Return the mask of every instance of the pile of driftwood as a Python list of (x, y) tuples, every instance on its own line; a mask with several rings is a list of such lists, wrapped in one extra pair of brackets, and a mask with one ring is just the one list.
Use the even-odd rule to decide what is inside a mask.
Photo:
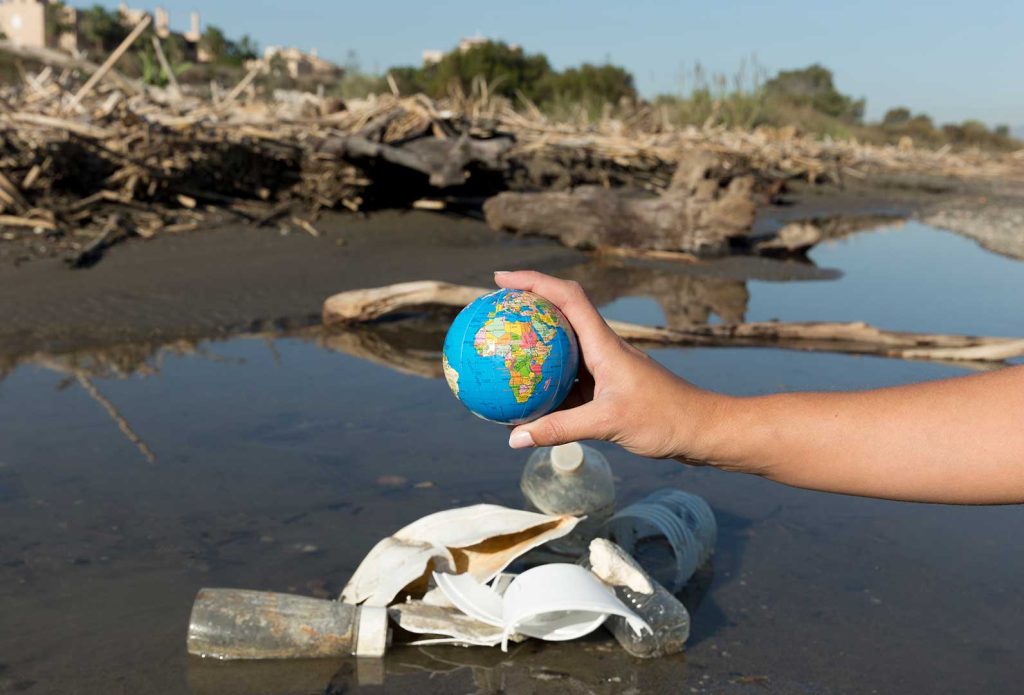
[[(664, 193), (658, 202), (632, 202), (589, 188), (547, 203), (642, 224), (637, 236), (658, 237), (643, 246), (655, 250), (715, 252), (749, 227), (754, 191), (771, 193), (780, 181), (797, 177), (819, 182), (869, 176), (875, 171), (916, 171), (964, 176), (1024, 178), (1024, 154), (992, 156), (814, 140), (786, 129), (743, 132), (714, 128), (672, 128), (656, 110), (641, 106), (629, 115), (576, 125), (552, 123), (529, 103), (517, 110), (506, 100), (489, 95), (484, 84), (468, 96), (456, 90), (444, 100), (393, 93), (350, 102), (315, 94), (281, 93), (258, 96), (256, 68), (229, 89), (212, 84), (208, 94), (191, 93), (172, 79), (167, 87), (148, 86), (117, 73), (117, 61), (146, 30), (147, 17), (101, 65), (51, 50), (28, 49), (0, 40), (0, 49), (21, 60), (23, 82), (0, 89), (0, 241), (18, 241), (34, 255), (59, 250), (77, 265), (89, 265), (108, 246), (127, 236), (149, 237), (194, 229), (213, 218), (283, 226), (316, 235), (320, 209), (364, 210), (379, 207), (442, 207), (454, 200), (481, 200), (502, 191), (565, 191), (585, 185)], [(488, 213), (495, 226), (529, 232), (538, 222), (510, 220), (516, 199), (495, 202)], [(634, 240), (611, 240), (576, 230), (555, 232), (579, 246), (630, 245)], [(799, 248), (808, 241), (792, 230), (796, 240), (782, 246)], [(158, 59), (163, 57), (158, 39), (152, 39)], [(680, 229), (669, 217), (688, 221)]]

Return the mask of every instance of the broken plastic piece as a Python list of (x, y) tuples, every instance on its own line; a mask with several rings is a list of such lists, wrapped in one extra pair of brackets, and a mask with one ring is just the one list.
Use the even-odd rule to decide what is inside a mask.
[[(652, 493), (642, 500), (619, 511), (606, 524), (606, 536), (640, 563), (653, 577), (673, 594), (681, 590), (692, 575), (712, 554), (717, 536), (717, 525), (713, 512), (702, 498), (694, 494), (671, 488), (666, 488)], [(667, 544), (667, 551), (672, 557), (672, 565), (666, 569), (644, 561), (643, 546)]]
[(682, 651), (690, 633), (690, 616), (685, 606), (659, 583), (650, 577), (638, 563), (615, 544), (605, 539), (595, 539), (590, 546), (589, 555), (580, 560), (582, 565), (589, 568), (601, 579), (612, 586), (620, 600), (651, 626), (651, 632), (635, 633), (621, 617), (611, 616), (604, 625), (631, 656), (646, 658), (670, 655)]
[(278, 593), (242, 590), (204, 588), (198, 592), (192, 610), (187, 639), (188, 653), (198, 656), (229, 659), (317, 658), (354, 655), (379, 657), (384, 654), (390, 637), (386, 610), (382, 608), (353, 606), (334, 601)]
[(506, 508), (498, 505), (481, 504), (434, 513), (419, 519), (379, 542), (363, 560), (341, 593), (341, 600), (347, 603), (387, 607), (402, 591), (420, 597), (425, 592), (428, 568), (450, 571), (467, 572), (483, 583), (490, 580), (519, 556), (544, 543), (568, 534), (580, 520), (568, 515), (556, 516)]
[(557, 563), (532, 568), (513, 579), (502, 596), (467, 574), (457, 575), (434, 573), (435, 582), (453, 604), (474, 620), (501, 628), (501, 648), (506, 651), (509, 637), (515, 633), (551, 641), (571, 640), (588, 634), (599, 627), (611, 615), (621, 616), (633, 631), (651, 630), (650, 626), (617, 598), (614, 592), (589, 571), (577, 565)]

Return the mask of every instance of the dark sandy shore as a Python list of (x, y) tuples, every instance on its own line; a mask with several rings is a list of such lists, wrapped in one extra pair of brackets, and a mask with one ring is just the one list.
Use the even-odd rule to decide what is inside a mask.
[[(582, 264), (588, 256), (546, 240), (525, 239), (491, 231), (484, 223), (470, 218), (419, 212), (381, 212), (365, 218), (333, 213), (320, 220), (321, 237), (293, 233), (283, 237), (277, 229), (233, 226), (122, 244), (107, 251), (102, 261), (90, 268), (73, 270), (56, 258), (18, 264), (0, 264), (0, 354), (9, 356), (41, 351), (54, 352), (100, 347), (132, 341), (158, 341), (222, 337), (239, 332), (304, 326), (318, 321), (322, 301), (334, 292), (411, 280), (436, 279), (468, 284), (490, 285), (492, 270), (526, 268), (573, 275), (598, 296), (610, 280), (607, 275), (571, 273), (568, 269)], [(754, 258), (731, 258), (681, 270), (693, 275), (740, 281), (750, 278), (785, 280), (815, 277), (821, 273), (811, 265)]]
[[(240, 225), (163, 236), (147, 241), (135, 239), (108, 250), (100, 262), (91, 268), (75, 270), (54, 258), (21, 263), (0, 262), (0, 355), (97, 347), (126, 341), (221, 337), (240, 331), (307, 325), (317, 319), (322, 299), (337, 291), (418, 279), (438, 279), (464, 283), (489, 283), (492, 270), (528, 267), (554, 272), (582, 263), (587, 256), (546, 241), (521, 239), (492, 231), (477, 219), (431, 213), (389, 211), (366, 216), (329, 213), (318, 222), (322, 237)], [(863, 183), (852, 181), (843, 188), (791, 185), (783, 204), (760, 209), (752, 234), (766, 234), (793, 220), (852, 221), (855, 228), (883, 219), (912, 218), (968, 236), (990, 250), (1013, 257), (1024, 257), (1024, 191), (1011, 184), (969, 184), (953, 180), (894, 177)], [(808, 269), (749, 257), (725, 259), (687, 272), (736, 279), (792, 279)], [(599, 293), (606, 278), (594, 278), (590, 289)]]

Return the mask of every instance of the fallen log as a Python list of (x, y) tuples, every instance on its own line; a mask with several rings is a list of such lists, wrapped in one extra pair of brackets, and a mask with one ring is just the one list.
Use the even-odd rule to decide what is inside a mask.
[[(867, 355), (913, 360), (996, 363), (1024, 356), (1024, 338), (1008, 338), (887, 331), (862, 322), (764, 322), (702, 325), (683, 328), (664, 328), (609, 320), (610, 327), (625, 340), (640, 347), (766, 347), (792, 350)], [(461, 307), (490, 290), (435, 281), (419, 281), (339, 293), (328, 298), (323, 305), (323, 323), (328, 324), (355, 324), (369, 322), (386, 315), (428, 306), (444, 306)]]
[(357, 135), (327, 138), (321, 146), (320, 151), (343, 159), (368, 160), (379, 159), (394, 165), (426, 175), (431, 186), (442, 188), (463, 184), (468, 176), (467, 166), (477, 162), (487, 168), (498, 169), (501, 157), (512, 145), (511, 138), (495, 138), (487, 140), (474, 140), (465, 135), (457, 139), (421, 138), (401, 147), (373, 141)]
[(754, 179), (746, 175), (726, 181), (712, 177), (714, 159), (703, 152), (683, 156), (668, 189), (658, 197), (642, 197), (597, 186), (582, 186), (570, 192), (500, 193), (484, 203), (485, 220), (493, 229), (527, 235), (552, 237), (569, 247), (585, 249), (616, 247), (712, 256), (728, 253), (732, 240), (744, 237), (751, 228), (755, 217)]

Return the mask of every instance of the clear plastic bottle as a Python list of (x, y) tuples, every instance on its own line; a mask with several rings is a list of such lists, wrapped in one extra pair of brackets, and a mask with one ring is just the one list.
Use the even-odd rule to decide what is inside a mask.
[(188, 652), (197, 656), (230, 659), (320, 658), (352, 655), (361, 656), (383, 656), (390, 637), (386, 608), (360, 606), (302, 596), (247, 590), (204, 588), (196, 596), (191, 614), (187, 640)]
[(553, 447), (543, 447), (534, 451), (525, 465), (521, 480), (521, 489), (529, 505), (546, 514), (569, 514), (586, 517), (570, 535), (549, 544), (551, 551), (576, 557), (586, 550), (590, 540), (597, 535), (614, 510), (615, 490), (611, 470), (606, 458), (594, 448), (577, 443), (570, 443)]
[(649, 624), (653, 632), (638, 633), (632, 630), (625, 619), (613, 615), (605, 622), (605, 626), (628, 653), (638, 658), (650, 658), (669, 655), (682, 651), (690, 633), (690, 616), (685, 606), (662, 585), (648, 574), (638, 562), (613, 543), (605, 539), (596, 539), (590, 543), (590, 552), (581, 558), (581, 564), (612, 586), (618, 598)]
[(653, 577), (673, 594), (679, 592), (694, 573), (712, 555), (717, 537), (717, 524), (712, 510), (701, 496), (671, 488), (666, 488), (654, 492), (638, 502), (622, 509), (609, 519), (604, 530), (604, 535), (636, 559)]

